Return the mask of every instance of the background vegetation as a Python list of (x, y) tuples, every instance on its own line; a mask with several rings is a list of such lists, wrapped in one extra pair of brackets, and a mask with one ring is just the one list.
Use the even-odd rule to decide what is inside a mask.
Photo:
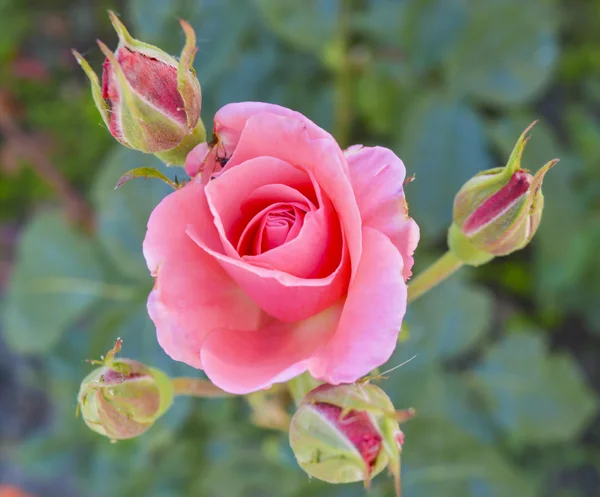
[[(530, 248), (476, 270), (465, 270), (413, 305), (390, 367), (418, 355), (381, 384), (399, 407), (415, 406), (420, 416), (405, 426), (407, 438), (403, 458), (403, 486), (406, 497), (589, 496), (600, 494), (600, 262), (600, 0), (189, 0), (0, 0), (0, 303), (2, 307), (0, 354), (0, 482), (18, 484), (41, 497), (243, 497), (363, 496), (361, 485), (331, 486), (308, 480), (296, 465), (285, 435), (252, 426), (245, 401), (180, 401), (142, 438), (113, 445), (90, 431), (74, 415), (78, 385), (90, 366), (82, 361), (105, 353), (118, 335), (125, 339), (125, 354), (177, 374), (195, 374), (162, 354), (145, 311), (145, 298), (152, 283), (140, 250), (148, 213), (167, 191), (156, 182), (137, 180), (116, 192), (111, 189), (121, 173), (133, 167), (157, 165), (155, 159), (124, 149), (112, 141), (92, 103), (85, 78), (68, 51), (77, 47), (99, 71), (103, 59), (93, 39), (116, 43), (104, 10), (116, 9), (137, 37), (177, 54), (184, 42), (176, 18), (189, 19), (199, 37), (196, 67), (204, 91), (203, 118), (209, 128), (216, 109), (231, 101), (262, 100), (294, 107), (334, 133), (341, 143), (381, 144), (394, 149), (417, 179), (407, 188), (411, 212), (421, 226), (422, 240), (416, 257), (420, 268), (442, 251), (454, 193), (476, 171), (503, 164), (520, 132), (535, 118), (541, 119), (525, 152), (523, 166), (535, 170), (552, 157), (562, 158), (545, 183), (546, 206), (541, 227)], [(392, 496), (391, 482), (379, 476), (370, 496)]]

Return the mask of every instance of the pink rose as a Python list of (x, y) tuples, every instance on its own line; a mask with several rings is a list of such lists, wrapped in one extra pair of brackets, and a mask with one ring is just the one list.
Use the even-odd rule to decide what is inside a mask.
[(185, 169), (194, 177), (187, 185), (166, 197), (151, 214), (143, 251), (156, 283), (148, 301), (149, 313), (156, 326), (159, 343), (172, 358), (204, 370), (214, 384), (231, 393), (247, 393), (286, 381), (307, 370), (315, 377), (333, 384), (353, 382), (387, 360), (394, 350), (406, 307), (406, 280), (409, 276), (419, 235), (417, 224), (409, 217), (403, 191), (405, 166), (392, 151), (379, 147), (353, 146), (343, 152), (332, 136), (299, 113), (275, 105), (249, 102), (226, 105), (216, 114), (213, 144), (201, 144), (189, 154)]

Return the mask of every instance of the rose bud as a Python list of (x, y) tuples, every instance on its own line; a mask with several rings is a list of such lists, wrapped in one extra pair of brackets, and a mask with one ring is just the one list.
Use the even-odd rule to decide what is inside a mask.
[(555, 159), (546, 164), (533, 176), (520, 166), (522, 152), (529, 138), (527, 134), (535, 122), (523, 132), (513, 150), (506, 166), (483, 171), (466, 182), (456, 195), (454, 203), (453, 223), (449, 231), (448, 242), (451, 251), (466, 264), (477, 265), (484, 263), (496, 256), (506, 255), (523, 248), (530, 242), (540, 224), (544, 201), (541, 189), (544, 176), (559, 160)]
[(186, 42), (179, 61), (158, 48), (134, 39), (113, 12), (108, 13), (119, 38), (119, 44), (114, 54), (103, 42), (97, 41), (106, 58), (103, 66), (102, 87), (97, 76), (84, 58), (77, 52), (73, 52), (77, 60), (91, 81), (92, 93), (95, 103), (112, 135), (123, 145), (148, 153), (152, 153), (168, 164), (182, 165), (189, 150), (205, 139), (205, 129), (200, 119), (201, 99), (201, 89), (192, 65), (197, 48), (195, 34), (190, 25), (184, 21), (180, 21), (186, 37)]
[(112, 350), (108, 353), (101, 366), (90, 373), (82, 382), (78, 396), (78, 409), (89, 428), (114, 440), (120, 440), (136, 437), (148, 429), (172, 404), (174, 393), (171, 379), (162, 372), (130, 359), (116, 359), (115, 354), (120, 350), (122, 342), (119, 338)]
[(362, 481), (368, 486), (371, 479), (379, 473), (387, 466), (396, 479), (396, 486), (399, 493), (400, 463), (400, 454), (404, 436), (398, 425), (399, 420), (407, 420), (415, 414), (413, 410), (396, 412), (392, 403), (383, 390), (372, 384), (358, 384), (332, 386), (327, 384), (319, 386), (306, 395), (292, 419), (290, 427), (290, 444), (299, 464), (308, 475), (332, 483), (346, 483)]

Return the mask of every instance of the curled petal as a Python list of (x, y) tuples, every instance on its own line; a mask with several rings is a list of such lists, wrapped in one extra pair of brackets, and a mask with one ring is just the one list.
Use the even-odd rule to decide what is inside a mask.
[(407, 288), (402, 274), (403, 264), (401, 255), (385, 235), (366, 226), (363, 230), (363, 257), (360, 262), (356, 276), (349, 288), (337, 329), (327, 344), (315, 354), (310, 363), (309, 370), (314, 377), (332, 384), (352, 383), (389, 359), (396, 346), (397, 338), (406, 309), (406, 296)]
[(413, 255), (419, 240), (419, 229), (414, 220), (409, 217), (403, 189), (406, 172), (403, 162), (390, 150), (383, 147), (364, 147), (360, 145), (356, 145), (346, 150), (345, 154), (349, 165), (352, 184), (364, 226), (369, 226), (385, 234), (401, 253), (404, 260), (403, 274), (406, 280), (410, 277), (414, 260)]

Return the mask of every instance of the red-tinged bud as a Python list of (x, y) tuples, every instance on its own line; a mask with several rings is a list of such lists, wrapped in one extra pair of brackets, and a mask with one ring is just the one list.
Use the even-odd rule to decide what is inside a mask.
[(547, 163), (534, 176), (521, 168), (520, 163), (523, 150), (529, 138), (527, 134), (535, 122), (521, 135), (505, 167), (492, 169), (480, 173), (465, 183), (456, 196), (454, 203), (454, 221), (449, 231), (448, 242), (451, 251), (465, 263), (478, 266), (496, 256), (502, 256), (523, 248), (528, 244), (534, 235), (540, 222), (543, 208), (543, 196), (541, 190), (543, 179), (548, 170), (559, 161), (556, 159)]
[(86, 424), (94, 431), (113, 440), (121, 440), (138, 436), (148, 429), (172, 404), (174, 393), (172, 381), (163, 372), (129, 359), (116, 359), (115, 355), (121, 348), (121, 340), (119, 339), (112, 350), (108, 353), (101, 366), (90, 373), (83, 381), (78, 396), (78, 407)]
[(180, 21), (186, 36), (186, 42), (179, 61), (158, 48), (134, 39), (114, 13), (108, 12), (119, 39), (119, 44), (114, 54), (103, 42), (97, 41), (106, 58), (103, 67), (101, 87), (98, 77), (80, 54), (73, 53), (90, 79), (95, 103), (112, 135), (124, 145), (147, 153), (153, 153), (169, 164), (183, 164), (187, 154), (192, 148), (205, 139), (205, 129), (200, 119), (201, 99), (201, 89), (192, 65), (196, 49), (195, 33), (188, 23)]
[(345, 483), (363, 481), (368, 485), (371, 479), (387, 467), (394, 476), (399, 490), (400, 465), (400, 454), (404, 436), (399, 427), (399, 420), (407, 420), (415, 414), (412, 410), (396, 412), (391, 401), (380, 388), (372, 384), (334, 385), (322, 385), (309, 392), (304, 398), (293, 417), (290, 426), (290, 443), (299, 464), (310, 476), (332, 483)]

